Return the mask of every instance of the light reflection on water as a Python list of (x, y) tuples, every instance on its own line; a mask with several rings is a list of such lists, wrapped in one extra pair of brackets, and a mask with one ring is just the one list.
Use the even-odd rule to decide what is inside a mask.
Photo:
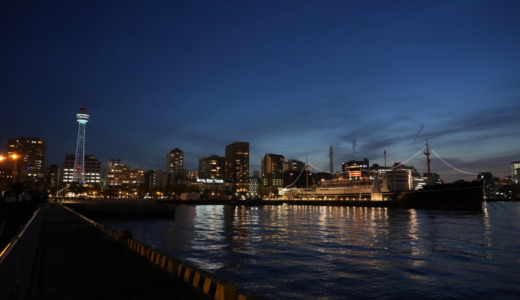
[(358, 298), (411, 298), (420, 296), (428, 298), (449, 297), (512, 298), (520, 293), (520, 280), (518, 276), (520, 245), (520, 203), (505, 203), (501, 206), (488, 207), (482, 212), (460, 212), (405, 210), (381, 208), (316, 206), (260, 206), (256, 207), (211, 205), (192, 206), (177, 205), (176, 220), (142, 221), (108, 221), (108, 225), (132, 231), (135, 238), (164, 253), (213, 273), (239, 286), (239, 292), (252, 292), (262, 294), (274, 299), (343, 299), (347, 297)]

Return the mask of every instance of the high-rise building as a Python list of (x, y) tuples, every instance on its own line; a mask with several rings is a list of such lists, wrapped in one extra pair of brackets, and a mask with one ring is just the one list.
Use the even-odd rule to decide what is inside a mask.
[(9, 139), (8, 144), (8, 157), (17, 156), (16, 161), (16, 168), (13, 173), (13, 177), (20, 176), (16, 179), (12, 179), (16, 181), (21, 181), (25, 183), (36, 183), (36, 181), (42, 180), (44, 176), (45, 160), (47, 146), (46, 143), (38, 138), (32, 137), (20, 137), (16, 139)]
[(44, 190), (52, 195), (56, 195), (60, 185), (60, 181), (59, 181), (61, 173), (59, 168), (58, 165), (49, 165), (51, 166), (47, 167), (45, 171)]
[(284, 155), (272, 154), (265, 154), (264, 159), (263, 157), (261, 162), (262, 172), (262, 182), (264, 186), (274, 186), (279, 187), (283, 186), (283, 179), (284, 159)]
[(179, 148), (175, 148), (170, 151), (166, 156), (166, 168), (167, 172), (172, 173), (179, 173), (183, 171), (184, 167), (184, 154)]
[(129, 168), (124, 162), (119, 159), (113, 159), (108, 161), (108, 166), (105, 173), (105, 190), (107, 190), (112, 194), (109, 196), (116, 196), (120, 198), (133, 198), (138, 197), (143, 190), (144, 178), (144, 170), (133, 169)]
[(225, 161), (225, 157), (221, 157), (216, 155), (213, 155), (199, 159), (199, 166), (198, 177), (201, 179), (224, 179)]
[[(85, 155), (83, 162), (83, 168), (84, 172), (83, 179), (83, 183), (99, 185), (101, 184), (101, 179), (102, 165), (100, 161), (95, 157), (91, 155)], [(75, 179), (75, 163), (77, 160), (75, 155), (71, 154), (67, 154), (64, 159), (63, 164), (63, 173), (62, 182), (67, 183), (77, 182)]]
[(249, 189), (249, 142), (236, 142), (226, 146), (225, 151), (225, 181), (231, 184), (233, 192), (243, 194), (248, 193)]
[(86, 131), (86, 124), (89, 120), (89, 114), (87, 114), (87, 107), (80, 107), (79, 113), (76, 115), (76, 119), (79, 125), (78, 128), (77, 144), (76, 149), (74, 166), (73, 179), (74, 182), (85, 183), (85, 153)]
[(514, 161), (510, 163), (511, 172), (511, 176), (512, 182), (516, 184), (520, 183), (520, 161)]

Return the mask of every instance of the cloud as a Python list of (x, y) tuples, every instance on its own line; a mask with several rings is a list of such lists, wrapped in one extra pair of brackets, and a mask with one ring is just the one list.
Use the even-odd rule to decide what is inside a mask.
[(462, 112), (462, 116), (458, 115), (454, 118), (443, 124), (437, 124), (438, 126), (431, 127), (426, 136), (432, 140), (436, 139), (443, 140), (450, 143), (455, 142), (454, 139), (459, 143), (462, 141), (477, 143), (478, 142), (485, 143), (488, 138), (496, 138), (503, 137), (518, 138), (520, 131), (520, 120), (517, 116), (517, 112), (520, 106), (513, 107), (499, 107), (472, 111), (468, 110)]
[(419, 123), (419, 127), (418, 129), (413, 143), (415, 144), (420, 132), (424, 129), (424, 123)]

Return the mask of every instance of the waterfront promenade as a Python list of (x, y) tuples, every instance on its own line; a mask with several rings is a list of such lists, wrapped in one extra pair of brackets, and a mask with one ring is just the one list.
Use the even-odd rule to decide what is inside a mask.
[(129, 249), (125, 244), (110, 237), (78, 216), (59, 205), (50, 205), (45, 212), (31, 283), (28, 294), (28, 299), (215, 299), (192, 287), (167, 271), (153, 264), (143, 256)]

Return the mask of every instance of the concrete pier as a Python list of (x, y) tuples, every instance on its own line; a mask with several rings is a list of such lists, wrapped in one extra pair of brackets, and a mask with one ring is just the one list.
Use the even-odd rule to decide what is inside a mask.
[(186, 283), (173, 274), (153, 264), (143, 256), (129, 249), (126, 244), (111, 238), (73, 213), (58, 205), (52, 205), (47, 208), (44, 216), (41, 235), (28, 295), (28, 299), (215, 299)]

